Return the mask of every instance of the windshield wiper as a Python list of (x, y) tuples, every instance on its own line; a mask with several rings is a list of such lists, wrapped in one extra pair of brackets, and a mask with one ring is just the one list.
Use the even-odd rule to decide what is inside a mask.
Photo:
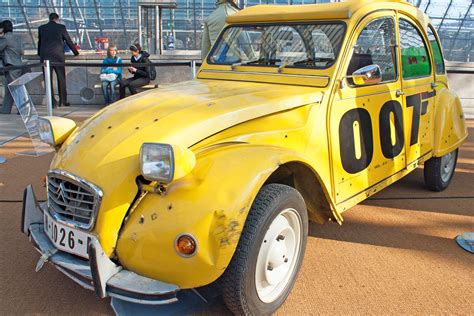
[(283, 69), (289, 66), (292, 66), (304, 64), (308, 65), (309, 64), (313, 64), (313, 65), (317, 62), (325, 62), (327, 63), (332, 62), (335, 60), (331, 58), (308, 58), (308, 59), (296, 61), (292, 61), (286, 62), (279, 66), (278, 71), (280, 73), (281, 73)]
[(234, 70), (235, 70), (237, 66), (248, 65), (248, 64), (257, 63), (264, 61), (263, 59), (255, 59), (257, 60), (253, 60), (246, 62), (238, 62), (231, 65), (231, 69)]

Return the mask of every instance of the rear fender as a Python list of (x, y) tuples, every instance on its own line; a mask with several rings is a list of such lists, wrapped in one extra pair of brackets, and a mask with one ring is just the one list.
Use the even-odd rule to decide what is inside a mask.
[(456, 95), (447, 89), (442, 89), (437, 92), (437, 103), (435, 109), (434, 119), (433, 146), (433, 156), (440, 157), (456, 149), (464, 142), (468, 135), (467, 128), (460, 100)]

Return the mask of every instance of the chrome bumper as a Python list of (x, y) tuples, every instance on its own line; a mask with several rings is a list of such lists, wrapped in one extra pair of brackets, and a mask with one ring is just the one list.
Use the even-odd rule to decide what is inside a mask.
[(176, 285), (162, 282), (145, 277), (124, 269), (113, 262), (105, 255), (98, 241), (92, 242), (89, 249), (90, 260), (86, 260), (56, 249), (44, 232), (43, 213), (46, 205), (40, 205), (37, 201), (33, 190), (30, 184), (24, 191), (22, 222), (22, 232), (28, 236), (36, 249), (51, 263), (60, 271), (80, 285), (89, 290), (94, 290), (99, 297), (103, 298), (108, 296), (134, 303), (157, 305), (167, 304), (176, 302), (179, 289)]

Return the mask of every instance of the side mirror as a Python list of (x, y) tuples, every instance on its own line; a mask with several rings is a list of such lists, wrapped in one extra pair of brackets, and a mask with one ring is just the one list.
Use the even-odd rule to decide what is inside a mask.
[(39, 135), (42, 141), (56, 148), (58, 148), (71, 134), (76, 128), (76, 124), (73, 120), (61, 117), (49, 116), (44, 117), (38, 117), (38, 125)]
[(382, 80), (382, 73), (380, 68), (378, 65), (372, 64), (374, 65), (369, 65), (361, 68), (355, 71), (351, 76), (347, 76), (347, 78), (351, 78), (356, 86), (361, 86), (377, 84), (381, 82)]

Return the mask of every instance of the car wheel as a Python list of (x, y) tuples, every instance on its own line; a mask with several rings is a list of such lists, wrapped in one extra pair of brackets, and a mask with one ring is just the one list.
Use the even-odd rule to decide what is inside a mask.
[(252, 205), (236, 250), (230, 264), (223, 275), (222, 286), (223, 298), (228, 308), (236, 315), (267, 315), (272, 313), (282, 305), (291, 291), (302, 263), (306, 245), (308, 229), (308, 222), (306, 206), (301, 194), (293, 188), (282, 184), (268, 184), (261, 189)]
[(441, 157), (434, 157), (425, 162), (424, 167), (424, 175), (425, 183), (428, 188), (433, 191), (441, 191), (445, 190), (448, 186), (454, 174), (455, 169), (458, 155), (458, 149), (457, 149)]

